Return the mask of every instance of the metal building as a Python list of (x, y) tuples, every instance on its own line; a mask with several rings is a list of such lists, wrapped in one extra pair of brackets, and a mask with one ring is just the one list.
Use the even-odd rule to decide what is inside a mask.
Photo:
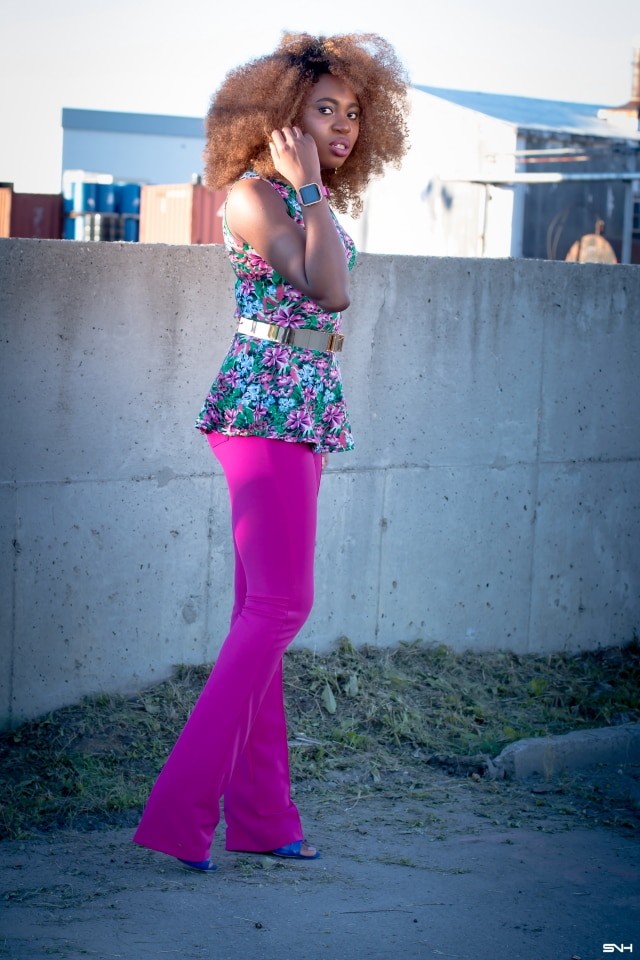
[(363, 217), (346, 223), (360, 249), (376, 253), (564, 259), (584, 235), (602, 234), (618, 261), (640, 263), (640, 138), (637, 99), (613, 111), (599, 105), (578, 104), (428, 87), (414, 87), (410, 119), (411, 148), (400, 170), (391, 172), (368, 188)]
[(205, 142), (203, 120), (199, 118), (129, 113), (64, 108), (62, 113), (63, 141), (62, 171), (75, 170), (111, 175), (114, 181), (163, 184), (190, 182), (202, 172), (202, 154)]

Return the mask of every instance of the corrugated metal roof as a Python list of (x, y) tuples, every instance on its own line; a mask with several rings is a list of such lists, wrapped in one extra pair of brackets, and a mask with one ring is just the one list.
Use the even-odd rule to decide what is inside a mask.
[(185, 137), (202, 139), (204, 135), (203, 119), (177, 116), (128, 113), (69, 108), (62, 108), (62, 129), (75, 129)]
[(640, 140), (640, 133), (613, 126), (612, 122), (598, 118), (598, 110), (611, 108), (604, 105), (573, 103), (470, 91), (456, 90), (417, 85), (416, 89), (457, 105), (511, 124), (523, 130), (561, 132), (627, 140)]

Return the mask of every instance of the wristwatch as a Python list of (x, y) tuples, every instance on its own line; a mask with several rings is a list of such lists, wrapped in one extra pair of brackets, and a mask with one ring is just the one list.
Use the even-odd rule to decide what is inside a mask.
[(302, 206), (307, 206), (312, 205), (321, 201), (323, 197), (329, 197), (329, 189), (314, 182), (299, 187), (298, 192)]

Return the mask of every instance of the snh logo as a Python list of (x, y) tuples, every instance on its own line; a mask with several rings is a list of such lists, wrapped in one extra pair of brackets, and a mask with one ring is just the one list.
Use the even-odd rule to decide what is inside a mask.
[(622, 944), (603, 944), (603, 952), (611, 954), (616, 953), (623, 953), (627, 952), (632, 953), (633, 951), (633, 944), (626, 945)]

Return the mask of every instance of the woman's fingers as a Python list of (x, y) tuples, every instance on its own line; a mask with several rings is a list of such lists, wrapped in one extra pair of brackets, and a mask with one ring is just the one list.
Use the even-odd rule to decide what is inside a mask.
[(318, 156), (316, 144), (311, 135), (303, 133), (299, 127), (295, 126), (272, 130), (270, 137), (269, 146), (273, 161), (277, 171), (290, 180), (302, 177), (302, 183), (306, 179), (317, 180), (320, 174), (318, 163)]
[(291, 127), (287, 126), (282, 128), (273, 130), (270, 137), (274, 138), (276, 135), (284, 139), (288, 137), (292, 138), (297, 137), (304, 137), (304, 135), (299, 127), (295, 126)]
[(303, 144), (316, 146), (311, 135), (305, 134), (297, 127), (285, 127), (285, 128), (273, 130), (270, 139), (271, 143), (275, 146), (278, 151), (294, 148)]

